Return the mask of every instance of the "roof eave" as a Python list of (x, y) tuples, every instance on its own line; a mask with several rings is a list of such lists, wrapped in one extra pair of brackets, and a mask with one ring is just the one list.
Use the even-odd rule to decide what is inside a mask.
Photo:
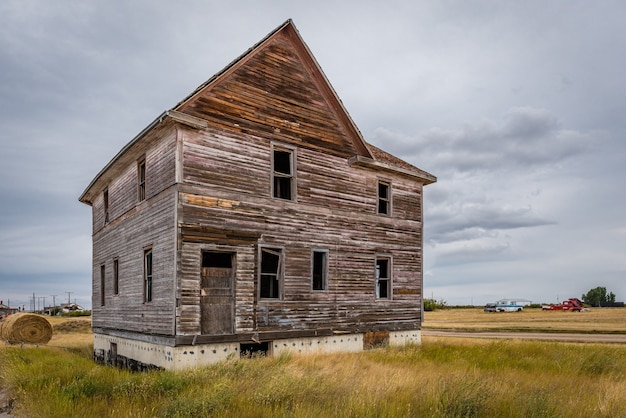
[(381, 171), (392, 172), (404, 176), (409, 177), (425, 185), (435, 183), (437, 180), (436, 176), (422, 170), (411, 170), (389, 164), (384, 162), (361, 156), (355, 156), (349, 159), (349, 164), (352, 166), (359, 166)]

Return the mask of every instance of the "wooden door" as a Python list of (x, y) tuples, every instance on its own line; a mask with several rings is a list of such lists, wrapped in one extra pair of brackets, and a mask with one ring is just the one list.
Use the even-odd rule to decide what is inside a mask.
[(201, 280), (201, 332), (205, 335), (217, 335), (230, 334), (234, 333), (234, 293), (235, 271), (234, 267), (235, 253), (211, 252), (203, 252), (202, 257)]

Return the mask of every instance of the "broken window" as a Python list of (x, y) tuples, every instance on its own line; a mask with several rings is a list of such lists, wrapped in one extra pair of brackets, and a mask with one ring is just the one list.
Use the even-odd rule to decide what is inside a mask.
[(273, 197), (289, 200), (293, 200), (294, 168), (293, 160), (294, 154), (292, 150), (281, 150), (275, 149), (273, 152)]
[(150, 248), (144, 250), (144, 284), (143, 288), (144, 294), (144, 302), (148, 302), (152, 301), (153, 275), (153, 266), (152, 249)]
[(378, 214), (390, 214), (390, 184), (386, 182), (378, 182)]
[(325, 290), (327, 286), (328, 258), (328, 250), (314, 250), (312, 260), (312, 290)]
[(261, 257), (260, 280), (259, 290), (261, 298), (280, 298), (280, 288), (282, 280), (282, 250), (273, 248), (261, 248)]
[(105, 266), (104, 264), (100, 266), (100, 304), (101, 306), (105, 306)]
[(376, 291), (376, 297), (380, 299), (386, 299), (390, 298), (391, 272), (391, 259), (388, 257), (377, 257), (376, 260), (375, 281)]
[(117, 258), (113, 260), (113, 291), (115, 295), (119, 294), (119, 258), (118, 260)]
[(144, 158), (138, 162), (138, 201), (140, 202), (146, 200), (146, 162)]
[(104, 216), (104, 222), (105, 224), (109, 222), (109, 193), (108, 188), (105, 188), (103, 192), (103, 196)]

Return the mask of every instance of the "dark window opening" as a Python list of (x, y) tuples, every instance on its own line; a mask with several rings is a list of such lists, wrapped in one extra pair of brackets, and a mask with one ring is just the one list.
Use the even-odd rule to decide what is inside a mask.
[(386, 258), (377, 258), (376, 263), (376, 297), (381, 299), (385, 299), (389, 298), (390, 272), (390, 259)]
[(317, 250), (313, 252), (313, 263), (312, 286), (313, 290), (326, 290), (326, 279), (327, 273), (328, 259), (326, 251), (317, 251)]
[(240, 344), (240, 358), (250, 358), (260, 356), (268, 356), (271, 342), (261, 342), (259, 343), (244, 343)]
[(148, 302), (152, 301), (153, 277), (153, 266), (152, 249), (148, 249), (144, 251), (144, 302)]
[(378, 187), (378, 214), (390, 214), (390, 202), (389, 189), (390, 187), (388, 183), (379, 182)]
[(138, 199), (140, 202), (145, 200), (146, 196), (146, 164), (145, 159), (138, 162)]
[(289, 200), (292, 200), (293, 176), (293, 152), (290, 151), (274, 150), (273, 155), (273, 197)]
[(114, 259), (113, 262), (113, 286), (114, 294), (119, 294), (119, 259)]
[(108, 188), (104, 190), (103, 195), (104, 216), (104, 220), (105, 224), (109, 222), (109, 193)]
[(261, 263), (260, 286), (260, 298), (280, 298), (280, 285), (282, 269), (281, 266), (281, 249), (271, 249), (263, 248), (261, 251)]
[(101, 265), (100, 268), (100, 304), (101, 306), (105, 306), (105, 265)]
[(212, 252), (202, 252), (202, 268), (232, 268), (232, 253)]

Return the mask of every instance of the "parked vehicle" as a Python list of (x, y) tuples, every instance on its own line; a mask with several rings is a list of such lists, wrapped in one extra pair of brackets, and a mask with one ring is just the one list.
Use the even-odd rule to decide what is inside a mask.
[(542, 310), (557, 310), (568, 311), (579, 312), (585, 309), (583, 305), (583, 302), (576, 298), (570, 298), (568, 299), (561, 302), (563, 303), (556, 305), (542, 305)]
[(500, 301), (496, 304), (496, 308), (497, 312), (521, 312), (523, 309), (523, 305), (520, 304), (515, 301), (511, 300), (505, 300), (507, 301), (502, 300), (504, 301)]
[(487, 303), (484, 308), (484, 312), (497, 312), (496, 305), (495, 303)]

